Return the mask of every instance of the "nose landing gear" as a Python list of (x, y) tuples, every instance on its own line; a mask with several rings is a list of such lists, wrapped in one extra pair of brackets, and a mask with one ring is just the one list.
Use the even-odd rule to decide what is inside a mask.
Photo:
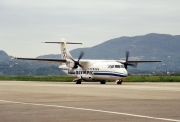
[(81, 84), (81, 81), (83, 80), (79, 79), (77, 81), (76, 79), (76, 84)]
[(106, 81), (100, 81), (100, 84), (106, 84)]

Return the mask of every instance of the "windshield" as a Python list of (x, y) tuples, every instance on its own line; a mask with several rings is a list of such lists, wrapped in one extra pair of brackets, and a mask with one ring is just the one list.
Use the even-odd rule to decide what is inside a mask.
[(115, 68), (124, 68), (124, 65), (115, 65)]

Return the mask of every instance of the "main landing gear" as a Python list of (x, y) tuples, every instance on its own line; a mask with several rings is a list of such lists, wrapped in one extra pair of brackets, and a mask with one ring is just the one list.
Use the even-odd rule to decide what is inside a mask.
[(106, 81), (100, 81), (100, 84), (106, 84)]
[(76, 79), (76, 84), (81, 84), (81, 81), (83, 80), (79, 79), (77, 81)]
[(121, 85), (122, 84), (122, 80), (118, 80), (117, 83), (117, 85)]

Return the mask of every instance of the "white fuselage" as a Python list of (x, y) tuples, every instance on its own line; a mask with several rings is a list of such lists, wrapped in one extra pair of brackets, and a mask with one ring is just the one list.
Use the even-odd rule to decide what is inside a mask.
[[(79, 67), (78, 68), (73, 70), (73, 71), (68, 67), (65, 65), (61, 65), (59, 68), (67, 74), (74, 77), (80, 78), (86, 81), (103, 81), (107, 80), (112, 81), (121, 80), (127, 76), (127, 71), (124, 67), (124, 65), (118, 62), (109, 60), (89, 60), (89, 62), (85, 61), (84, 68), (85, 69), (83, 69)], [(83, 60), (82, 63), (83, 65)]]

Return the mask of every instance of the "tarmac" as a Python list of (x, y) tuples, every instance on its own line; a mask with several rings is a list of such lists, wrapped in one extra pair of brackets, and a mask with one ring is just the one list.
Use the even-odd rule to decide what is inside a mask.
[(180, 122), (180, 83), (151, 83), (147, 82), (141, 83), (129, 83), (125, 82), (121, 85), (118, 85), (114, 82), (108, 82), (104, 85), (102, 85), (97, 82), (93, 83), (87, 82), (82, 82), (82, 84), (76, 84), (73, 82), (40, 82), (32, 81), (34, 82), (20, 81), (0, 81), (0, 122), (67, 122), (124, 122)]

